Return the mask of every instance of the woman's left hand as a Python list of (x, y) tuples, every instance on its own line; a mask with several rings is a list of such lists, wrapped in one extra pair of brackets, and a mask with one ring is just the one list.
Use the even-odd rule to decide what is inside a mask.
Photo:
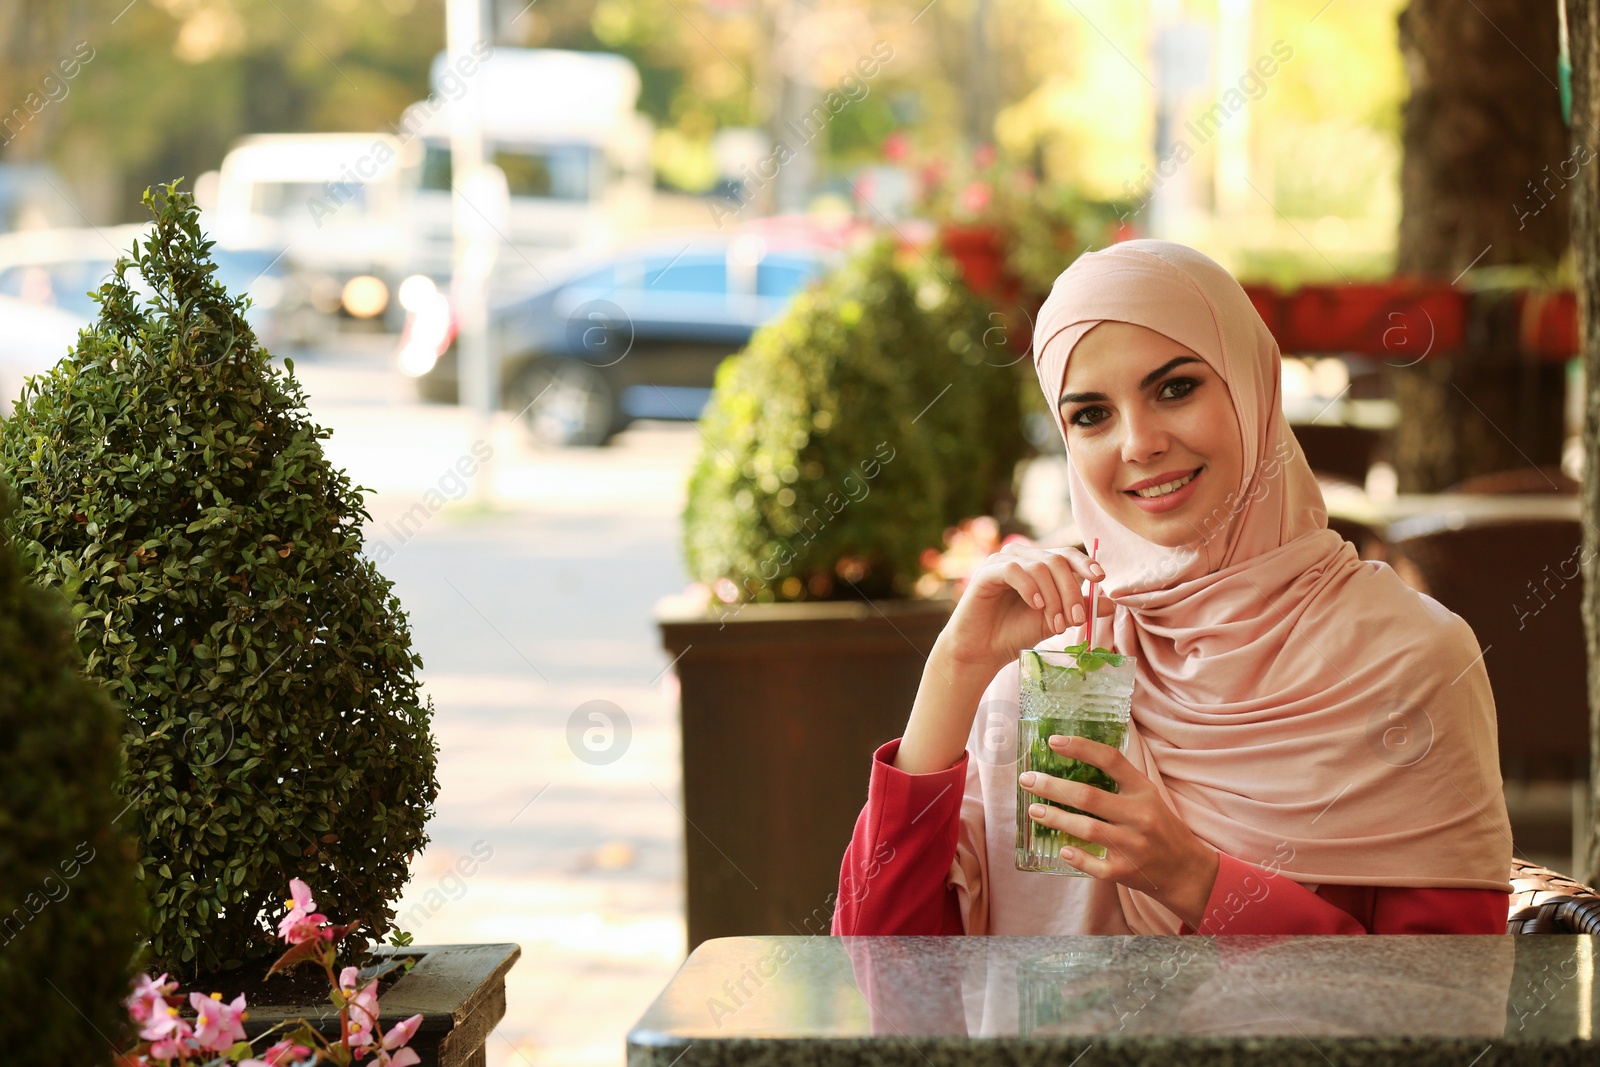
[(1085, 783), (1069, 781), (1033, 771), (1020, 777), (1024, 791), (1098, 815), (1098, 819), (1045, 805), (1030, 805), (1030, 817), (1040, 824), (1106, 847), (1106, 859), (1095, 858), (1078, 848), (1068, 849), (1067, 862), (1094, 878), (1110, 880), (1152, 896), (1193, 928), (1199, 927), (1217, 875), (1217, 851), (1200, 840), (1162, 799), (1154, 783), (1113, 747), (1081, 737), (1055, 735), (1048, 742), (1054, 753), (1098, 767), (1118, 784), (1116, 794)]

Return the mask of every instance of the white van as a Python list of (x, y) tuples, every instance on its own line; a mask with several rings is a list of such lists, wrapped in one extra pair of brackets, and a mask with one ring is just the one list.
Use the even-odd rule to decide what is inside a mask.
[(327, 319), (307, 319), (307, 313), (376, 322), (391, 307), (390, 293), (409, 270), (413, 243), (406, 221), (409, 197), (404, 183), (406, 146), (396, 137), (381, 133), (255, 135), (242, 139), (226, 154), (219, 173), (205, 176), (196, 188), (209, 234), (223, 247), (281, 247), (291, 281), (283, 309), (288, 330), (301, 342), (326, 329)]
[(502, 277), (533, 274), (537, 263), (555, 251), (609, 245), (643, 227), (650, 206), (652, 125), (636, 108), (641, 87), (638, 71), (628, 59), (617, 55), (556, 50), (496, 47), (474, 63), (470, 73), (452, 69), (444, 52), (435, 57), (431, 75), (433, 96), (410, 107), (394, 130), (400, 137), (414, 136), (422, 149), (407, 158), (417, 169), (406, 182), (413, 191), (414, 269), (442, 279), (450, 273), (453, 249), (451, 191), (450, 124), (453, 108), (481, 106), (486, 159), (504, 174), (510, 202), (496, 271)]
[(442, 283), (450, 277), (454, 260), (450, 125), (453, 107), (481, 106), (487, 160), (504, 175), (508, 198), (503, 217), (490, 223), (501, 235), (494, 282), (504, 286), (539, 280), (539, 263), (554, 252), (610, 245), (645, 225), (652, 195), (651, 123), (636, 111), (641, 82), (634, 64), (620, 55), (482, 46), (457, 69), (442, 52), (433, 61), (431, 96), (412, 105), (386, 132), (258, 135), (244, 138), (227, 153), (219, 172), (203, 176), (195, 189), (212, 235), (224, 246), (283, 246), (292, 278), (285, 300), (286, 329), (303, 341), (318, 329), (303, 314), (308, 305), (318, 312), (398, 328), (403, 318), (391, 296), (407, 276), (420, 273)]

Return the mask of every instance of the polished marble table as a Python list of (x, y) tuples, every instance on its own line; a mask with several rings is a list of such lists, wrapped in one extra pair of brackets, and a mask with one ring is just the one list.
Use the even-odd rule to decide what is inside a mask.
[(1412, 936), (960, 937), (885, 938), (745, 937), (710, 940), (697, 948), (627, 1037), (629, 1067), (701, 1067), (740, 1064), (941, 1067), (948, 1065), (1187, 1065), (1303, 1067), (1415, 1064), (1479, 1067), (1600, 1064), (1594, 1025), (1600, 1009), (1595, 967), (1600, 938), (1590, 935)]

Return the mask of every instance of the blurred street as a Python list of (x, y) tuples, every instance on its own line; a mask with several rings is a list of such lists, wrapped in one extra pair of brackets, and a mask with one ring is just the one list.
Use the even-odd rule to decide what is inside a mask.
[[(479, 437), (471, 416), (457, 408), (420, 405), (380, 344), (294, 357), (317, 420), (334, 431), (327, 453), (356, 482), (372, 489), (366, 551), (375, 560), (394, 552), (381, 564), (411, 618), (440, 750), (438, 814), (397, 913), (417, 944), (517, 941), (524, 954), (508, 978), (508, 1014), (488, 1044), (489, 1064), (622, 1064), (626, 1032), (681, 962), (684, 950), (676, 702), (650, 613), (655, 600), (685, 585), (677, 537), (684, 483), (699, 440), (693, 424), (641, 423), (601, 450), (536, 451), (507, 423), (494, 427), (492, 464), (463, 494), (451, 472)], [(591, 699), (620, 706), (630, 728), (594, 745), (609, 764), (586, 764), (569, 744), (569, 718)], [(493, 504), (474, 502), (485, 476), (493, 479)], [(456, 499), (428, 515), (428, 491)]]

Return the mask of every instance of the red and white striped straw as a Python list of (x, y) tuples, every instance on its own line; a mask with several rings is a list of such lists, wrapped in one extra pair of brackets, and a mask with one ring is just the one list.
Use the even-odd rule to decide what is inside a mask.
[[(1092, 650), (1096, 647), (1094, 642), (1097, 614), (1098, 582), (1090, 578), (1090, 604), (1087, 629), (1086, 650)], [(1095, 538), (1092, 545), (1090, 556), (1092, 563), (1096, 560), (1098, 551), (1099, 539)]]

